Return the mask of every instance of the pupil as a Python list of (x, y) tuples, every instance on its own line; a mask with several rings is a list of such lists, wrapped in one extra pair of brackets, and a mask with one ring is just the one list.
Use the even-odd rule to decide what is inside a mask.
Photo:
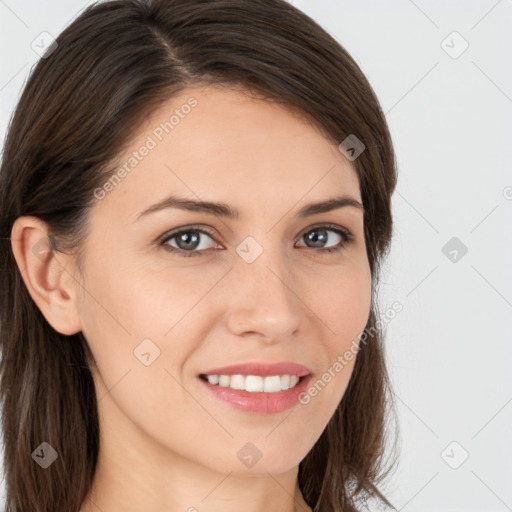
[[(311, 231), (307, 236), (308, 240), (316, 244), (315, 247), (322, 247), (321, 243), (326, 243), (327, 238), (325, 229), (316, 229), (318, 230)], [(315, 233), (320, 233), (320, 235), (319, 236)]]
[[(198, 233), (190, 231), (190, 232), (184, 233), (177, 237), (177, 242), (178, 246), (182, 249), (192, 249), (196, 248), (198, 243), (199, 239)], [(193, 233), (192, 236), (189, 236), (188, 233)]]

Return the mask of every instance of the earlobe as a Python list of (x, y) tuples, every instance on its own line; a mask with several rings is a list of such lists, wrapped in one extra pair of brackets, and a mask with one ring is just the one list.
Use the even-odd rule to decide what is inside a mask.
[(76, 302), (78, 298), (77, 288), (79, 284), (74, 276), (71, 256), (51, 249), (49, 242), (47, 225), (37, 217), (25, 216), (17, 218), (11, 231), (11, 243), (13, 254), (27, 289), (36, 304), (47, 321), (56, 331), (66, 335), (76, 334), (82, 330)]

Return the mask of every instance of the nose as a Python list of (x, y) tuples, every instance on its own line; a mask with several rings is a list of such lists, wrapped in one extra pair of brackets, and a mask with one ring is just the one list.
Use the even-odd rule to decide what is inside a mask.
[(235, 262), (226, 285), (229, 287), (228, 294), (230, 298), (228, 316), (228, 328), (234, 335), (257, 335), (263, 337), (269, 343), (274, 343), (290, 337), (298, 331), (301, 315), (301, 308), (300, 291), (294, 289), (292, 277), (289, 269), (281, 257), (273, 257), (269, 251), (264, 251), (254, 262), (248, 263), (241, 258)]

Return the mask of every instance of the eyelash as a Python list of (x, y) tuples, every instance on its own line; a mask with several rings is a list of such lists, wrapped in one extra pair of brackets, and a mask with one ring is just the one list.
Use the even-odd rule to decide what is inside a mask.
[[(160, 237), (159, 245), (164, 247), (167, 252), (174, 253), (181, 257), (192, 257), (199, 256), (206, 250), (194, 250), (188, 251), (167, 245), (166, 243), (181, 234), (185, 233), (194, 232), (207, 235), (216, 242), (216, 241), (212, 233), (207, 230), (193, 226), (189, 226), (166, 234)], [(318, 248), (318, 251), (330, 253), (338, 253), (344, 249), (352, 242), (354, 241), (354, 237), (351, 232), (346, 229), (335, 225), (328, 224), (313, 227), (304, 232), (301, 237), (313, 231), (323, 229), (334, 232), (342, 237), (343, 241), (338, 245), (331, 248)], [(316, 248), (304, 246), (307, 248), (314, 249)]]

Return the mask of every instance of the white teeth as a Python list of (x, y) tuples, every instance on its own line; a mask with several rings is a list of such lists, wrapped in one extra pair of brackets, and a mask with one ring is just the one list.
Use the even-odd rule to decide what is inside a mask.
[(217, 375), (208, 375), (207, 378), (210, 384), (218, 384), (219, 382), (219, 376)]
[(280, 376), (268, 376), (263, 379), (263, 391), (266, 392), (273, 392), (280, 391), (281, 389), (281, 380)]
[(259, 376), (257, 376), (249, 375), (245, 377), (245, 384), (244, 388), (246, 391), (253, 392), (262, 392), (263, 390), (263, 381), (264, 381), (263, 377)]
[(244, 377), (241, 375), (232, 375), (229, 384), (230, 388), (242, 390), (244, 389)]
[(220, 375), (219, 378), (219, 385), (222, 387), (228, 387), (230, 384), (230, 377), (226, 375)]
[(284, 375), (266, 376), (244, 375), (239, 374), (235, 375), (207, 375), (207, 379), (210, 384), (218, 385), (222, 387), (229, 387), (233, 389), (244, 390), (250, 392), (266, 392), (271, 393), (289, 389), (294, 387), (299, 380), (298, 376), (286, 374)]

